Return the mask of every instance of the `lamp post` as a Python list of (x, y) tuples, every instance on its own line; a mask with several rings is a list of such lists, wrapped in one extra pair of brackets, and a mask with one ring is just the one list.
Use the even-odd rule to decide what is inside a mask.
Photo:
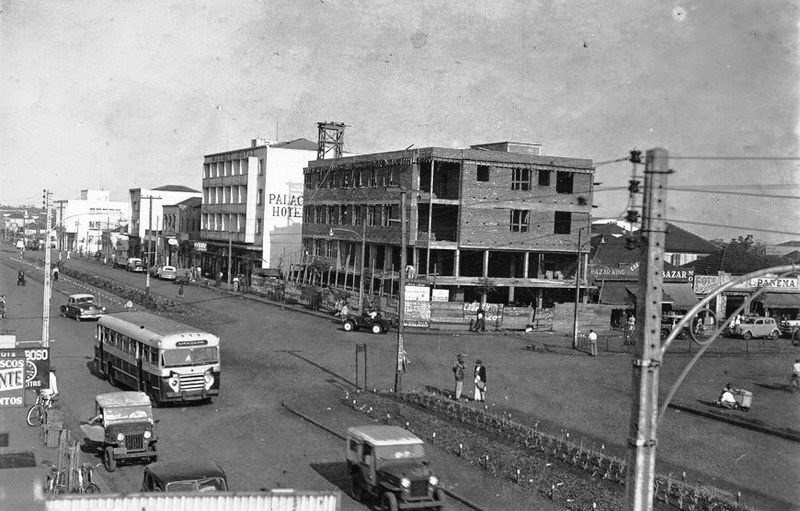
[(572, 348), (577, 350), (578, 342), (578, 310), (580, 298), (580, 288), (582, 268), (582, 256), (581, 252), (582, 244), (582, 231), (587, 227), (581, 227), (578, 231), (578, 239), (576, 251), (577, 255), (577, 263), (575, 279), (575, 297), (573, 323), (573, 335)]
[(397, 393), (402, 391), (402, 375), (404, 370), (406, 355), (404, 347), (405, 294), (406, 272), (407, 256), (406, 249), (407, 241), (406, 218), (406, 192), (404, 189), (401, 193), (401, 203), (400, 207), (401, 223), (401, 260), (400, 283), (398, 306), (398, 332), (397, 337), (396, 360), (395, 378), (393, 392)]
[(362, 218), (362, 233), (360, 236), (356, 231), (345, 228), (329, 228), (329, 237), (333, 237), (336, 230), (351, 232), (361, 240), (361, 265), (359, 287), (359, 292), (358, 311), (360, 315), (363, 311), (364, 278), (365, 266), (366, 233), (366, 224), (367, 226), (366, 218)]

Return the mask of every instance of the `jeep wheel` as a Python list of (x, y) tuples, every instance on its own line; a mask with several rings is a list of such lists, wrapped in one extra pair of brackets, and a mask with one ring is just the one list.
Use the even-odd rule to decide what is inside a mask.
[(398, 504), (396, 496), (390, 492), (385, 492), (382, 497), (381, 502), (381, 506), (384, 511), (398, 511)]
[(434, 500), (438, 503), (438, 511), (444, 511), (445, 507), (445, 496), (444, 492), (441, 488), (437, 487), (434, 492), (433, 496)]
[(748, 330), (749, 331), (745, 331), (742, 335), (742, 337), (744, 340), (748, 340), (752, 339), (752, 332)]
[(383, 333), (383, 327), (380, 323), (376, 323), (371, 326), (371, 330), (373, 334), (379, 334)]
[(358, 502), (363, 502), (365, 499), (365, 492), (362, 486), (360, 485), (355, 477), (351, 477), (351, 497)]
[(344, 331), (349, 332), (355, 330), (355, 323), (351, 320), (349, 320), (344, 322), (343, 327)]
[(103, 464), (105, 468), (109, 472), (114, 472), (117, 467), (117, 462), (113, 456), (113, 446), (106, 446), (104, 450)]

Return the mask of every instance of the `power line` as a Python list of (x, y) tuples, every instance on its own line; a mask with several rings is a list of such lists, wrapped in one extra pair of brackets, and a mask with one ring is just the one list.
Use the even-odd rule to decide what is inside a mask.
[(714, 223), (683, 220), (669, 219), (668, 222), (685, 224), (709, 226), (714, 227), (721, 227), (731, 229), (738, 229), (746, 231), (762, 232), (776, 234), (782, 234), (796, 236), (800, 236), (800, 232), (784, 231), (758, 228)]
[(677, 191), (701, 193), (716, 194), (759, 197), (764, 198), (789, 199), (800, 199), (800, 195), (795, 196), (789, 195), (784, 195), (764, 194), (748, 192), (741, 192), (717, 190), (706, 190), (683, 187), (667, 187), (667, 191)]
[(766, 156), (676, 156), (670, 155), (667, 159), (674, 160), (672, 159), (679, 160), (753, 160), (776, 161), (795, 161), (800, 160), (800, 157), (788, 157)]

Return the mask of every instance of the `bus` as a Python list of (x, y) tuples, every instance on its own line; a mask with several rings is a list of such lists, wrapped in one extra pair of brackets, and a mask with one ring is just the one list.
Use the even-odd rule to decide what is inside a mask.
[(153, 403), (199, 401), (210, 402), (212, 397), (219, 395), (220, 385), (220, 368), (219, 337), (173, 320), (144, 312), (124, 312), (102, 316), (97, 323), (94, 350), (93, 370), (102, 378), (107, 379), (112, 385), (143, 391), (151, 397)]

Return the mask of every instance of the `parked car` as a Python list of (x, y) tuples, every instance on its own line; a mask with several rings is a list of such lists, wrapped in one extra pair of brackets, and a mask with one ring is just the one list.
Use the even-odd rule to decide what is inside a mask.
[(150, 464), (145, 467), (142, 488), (143, 492), (163, 491), (168, 492), (204, 492), (227, 491), (228, 486), (226, 473), (216, 462), (202, 459), (198, 460), (185, 459), (181, 460), (162, 461)]
[(157, 438), (154, 433), (154, 421), (151, 401), (148, 395), (143, 392), (133, 391), (125, 391), (100, 394), (95, 397), (95, 417), (88, 422), (81, 425), (81, 429), (89, 440), (99, 445), (102, 454), (103, 464), (108, 472), (116, 471), (118, 462), (122, 460), (145, 460), (149, 462), (157, 461), (158, 454), (156, 448)]
[(68, 296), (66, 304), (60, 306), (60, 313), (62, 317), (70, 317), (78, 321), (85, 319), (97, 319), (106, 313), (106, 308), (97, 304), (94, 294), (73, 294)]
[[(661, 325), (661, 339), (665, 340), (677, 325), (684, 317), (683, 315), (678, 315), (671, 314), (662, 316)], [(684, 326), (677, 335), (677, 339), (687, 339), (689, 335), (689, 330)]]
[(800, 319), (790, 320), (786, 319), (781, 321), (779, 327), (782, 335), (786, 337), (790, 338), (794, 341), (800, 341)]
[(342, 317), (342, 327), (347, 332), (362, 329), (366, 329), (375, 334), (380, 334), (388, 332), (391, 326), (391, 322), (382, 316), (379, 312), (375, 314), (365, 312), (361, 314), (348, 314)]
[(395, 511), (399, 509), (431, 509), (442, 510), (444, 506), (444, 493), (440, 487), (438, 478), (434, 473), (425, 457), (424, 442), (414, 434), (397, 426), (370, 425), (358, 427), (352, 427), (347, 430), (346, 451), (347, 473), (351, 486), (351, 493), (356, 500), (363, 501), (370, 497), (378, 499), (382, 510)]
[(189, 284), (192, 279), (192, 270), (185, 268), (180, 268), (176, 270), (175, 284)]
[(735, 327), (732, 333), (736, 336), (741, 337), (746, 340), (753, 338), (761, 338), (778, 339), (782, 335), (774, 318), (768, 317), (745, 317), (740, 324)]
[(173, 266), (162, 266), (158, 269), (157, 276), (164, 280), (175, 280), (177, 276), (177, 269)]
[(144, 272), (144, 267), (141, 258), (128, 258), (126, 266), (126, 270), (132, 272)]

